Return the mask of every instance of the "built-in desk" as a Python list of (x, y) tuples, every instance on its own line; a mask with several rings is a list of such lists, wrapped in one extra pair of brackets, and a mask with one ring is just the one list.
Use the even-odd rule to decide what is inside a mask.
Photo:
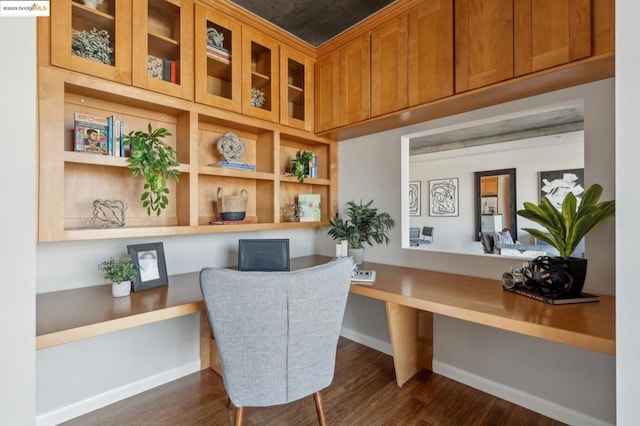
[[(554, 306), (502, 290), (500, 281), (375, 263), (365, 263), (359, 268), (376, 270), (376, 281), (374, 285), (351, 285), (351, 293), (384, 301), (388, 318), (397, 382), (400, 387), (421, 368), (431, 368), (432, 348), (432, 317), (434, 313), (531, 336), (554, 341), (608, 354), (615, 355), (615, 297), (602, 295), (600, 302)], [(40, 349), (198, 312), (201, 314), (201, 365), (203, 369), (211, 366), (211, 355), (210, 331), (199, 285), (199, 272), (170, 276), (169, 285), (117, 298), (111, 297), (111, 284), (37, 295), (36, 328), (36, 348)], [(323, 256), (309, 256), (292, 259), (292, 269), (298, 269), (327, 262), (331, 258)]]

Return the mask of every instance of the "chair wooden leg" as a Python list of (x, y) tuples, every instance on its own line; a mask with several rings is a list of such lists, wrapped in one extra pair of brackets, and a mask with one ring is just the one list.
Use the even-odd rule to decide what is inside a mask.
[(322, 402), (322, 398), (320, 392), (316, 392), (313, 394), (314, 398), (318, 419), (320, 426), (326, 426), (326, 420), (325, 416)]
[(244, 407), (237, 407), (236, 410), (235, 415), (234, 426), (242, 426), (243, 422), (243, 419)]

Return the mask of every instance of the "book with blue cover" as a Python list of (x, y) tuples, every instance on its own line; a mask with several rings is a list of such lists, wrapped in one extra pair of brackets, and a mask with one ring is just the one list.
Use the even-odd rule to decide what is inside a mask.
[(236, 169), (242, 170), (255, 171), (256, 167), (255, 165), (246, 163), (229, 161), (222, 161), (214, 163), (209, 163), (208, 166), (215, 167), (227, 168)]

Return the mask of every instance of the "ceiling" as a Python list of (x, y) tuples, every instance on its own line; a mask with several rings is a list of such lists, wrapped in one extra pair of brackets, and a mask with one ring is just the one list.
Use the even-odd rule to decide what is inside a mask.
[(313, 46), (317, 47), (326, 41), (330, 39), (394, 2), (396, 0), (231, 0), (231, 2), (245, 9), (279, 27)]
[(583, 106), (573, 106), (564, 108), (528, 115), (485, 124), (471, 126), (445, 132), (414, 137), (410, 141), (410, 155), (416, 155), (434, 152), (509, 141), (570, 132), (584, 129), (584, 113)]

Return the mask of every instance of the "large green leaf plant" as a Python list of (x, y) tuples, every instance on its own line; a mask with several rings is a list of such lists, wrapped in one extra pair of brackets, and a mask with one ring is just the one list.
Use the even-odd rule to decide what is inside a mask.
[(337, 214), (329, 221), (331, 228), (327, 233), (335, 240), (346, 240), (350, 248), (363, 248), (363, 244), (366, 243), (373, 247), (373, 242), (380, 244), (389, 242), (388, 232), (395, 224), (394, 219), (387, 213), (378, 213), (378, 209), (371, 207), (373, 200), (363, 204), (362, 200), (358, 205), (352, 201), (346, 202), (347, 206), (346, 215), (349, 219), (344, 220)]
[(568, 259), (574, 251), (584, 236), (596, 226), (615, 215), (615, 200), (598, 202), (603, 190), (602, 186), (598, 184), (593, 184), (585, 192), (579, 205), (574, 194), (570, 193), (564, 198), (561, 210), (559, 212), (545, 196), (539, 205), (529, 202), (523, 203), (524, 209), (516, 211), (518, 215), (535, 222), (547, 229), (546, 233), (538, 229), (530, 228), (522, 228), (536, 238), (548, 243), (558, 250), (560, 257)]
[(132, 154), (129, 160), (128, 168), (133, 169), (132, 177), (142, 176), (145, 178), (144, 191), (141, 196), (142, 206), (147, 209), (147, 213), (150, 217), (153, 211), (158, 217), (164, 208), (169, 204), (167, 180), (174, 179), (177, 183), (179, 174), (176, 150), (162, 141), (163, 138), (172, 134), (166, 129), (161, 127), (153, 130), (151, 124), (148, 124), (148, 132), (138, 131), (129, 133), (125, 138), (125, 142), (130, 142)]

